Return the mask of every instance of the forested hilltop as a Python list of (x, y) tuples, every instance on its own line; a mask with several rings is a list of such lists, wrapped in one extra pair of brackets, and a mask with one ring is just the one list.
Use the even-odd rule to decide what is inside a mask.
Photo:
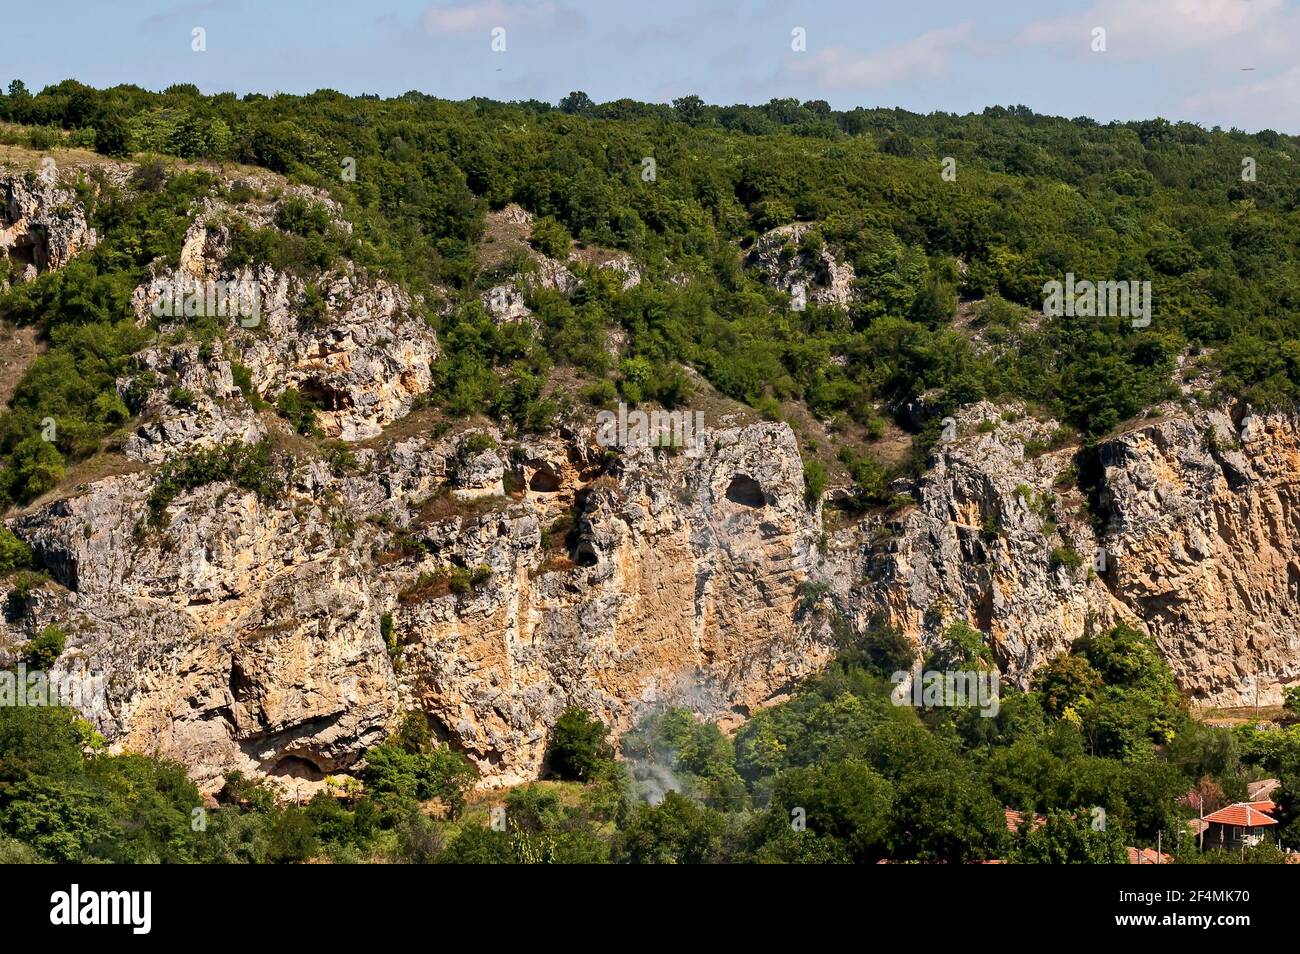
[[(619, 103), (451, 101), (428, 97), (201, 95), (195, 87), (93, 89), (71, 80), (33, 94), (17, 81), (0, 98), (0, 193), (28, 210), (28, 237), (64, 228), (58, 266), (17, 245), (0, 263), (0, 398), (0, 675), (59, 672), (89, 658), (111, 676), (100, 707), (0, 704), (0, 862), (1118, 862), (1158, 845), (1180, 862), (1279, 862), (1300, 844), (1300, 696), (1287, 637), (1292, 543), (1288, 523), (1300, 378), (1300, 175), (1296, 137), (1152, 121), (1104, 125), (997, 107), (966, 117), (777, 100), (763, 106)], [(584, 427), (616, 405), (707, 410), (710, 449), (595, 447)], [(250, 273), (268, 300), (265, 321), (150, 309), (160, 282), (187, 269), (208, 278)], [(1151, 283), (1151, 317), (1044, 314), (1044, 285), (1067, 280)], [(1255, 795), (1265, 785), (1278, 834), (1247, 850), (1199, 849), (1189, 821)], [(916, 668), (1005, 680), (993, 709), (899, 700), (898, 677)], [(1278, 704), (1207, 724), (1187, 689), (1244, 706), (1242, 618), (1271, 630), (1251, 645), (1253, 677), (1270, 652)], [(1246, 410), (1278, 412), (1253, 450), (1235, 437)]]
[[(419, 293), (445, 286), (469, 304), (433, 319), (443, 338), (438, 397), (455, 411), (483, 408), (538, 425), (554, 410), (538, 403), (539, 382), (557, 363), (672, 405), (683, 398), (674, 362), (694, 364), (724, 394), (757, 406), (797, 397), (820, 417), (877, 423), (923, 393), (939, 412), (986, 397), (1024, 397), (1089, 436), (1102, 434), (1173, 393), (1171, 379), (1181, 355), (1210, 366), (1224, 392), (1263, 406), (1292, 402), (1300, 372), (1297, 328), (1300, 179), (1294, 136), (1215, 131), (1160, 120), (1108, 125), (1034, 115), (1022, 106), (963, 116), (881, 109), (833, 111), (820, 102), (715, 107), (688, 96), (670, 106), (622, 101), (598, 105), (576, 92), (559, 103), (448, 102), (414, 92), (390, 101), (321, 91), (308, 96), (202, 95), (188, 85), (154, 94), (132, 86), (99, 91), (69, 80), (32, 95), (17, 81), (0, 103), (11, 144), (89, 146), (108, 156), (147, 153), (258, 165), (330, 191), (357, 227), (345, 242), (308, 218), (293, 224), (302, 237), (287, 245), (249, 236), (249, 254), (284, 265), (344, 256)], [(43, 324), (56, 347), (38, 366), (40, 397), (23, 388), (0, 433), (0, 446), (12, 458), (37, 414), (68, 418), (60, 451), (75, 455), (120, 421), (122, 409), (102, 393), (110, 366), (139, 345), (118, 322), (146, 264), (171, 242), (202, 182), (184, 175), (152, 190), (100, 190), (92, 212), (109, 240), (69, 269), (11, 289), (2, 304), (11, 321)], [(647, 279), (629, 291), (594, 284), (574, 303), (541, 298), (537, 335), (495, 330), (471, 296), (521, 265), (476, 257), (487, 211), (513, 201), (539, 216), (533, 245), (561, 259), (574, 242), (631, 252)], [(760, 233), (796, 221), (813, 223), (786, 257), (830, 246), (854, 269), (849, 307), (791, 309), (789, 295), (758, 280), (744, 260)], [(1123, 318), (1039, 321), (1044, 284), (1068, 273), (1081, 279), (1152, 282), (1152, 321), (1139, 329)], [(615, 327), (628, 332), (632, 367), (613, 368), (590, 342)], [(995, 347), (978, 347), (952, 322), (958, 301), (983, 301), (974, 324)], [(29, 499), (49, 481), (20, 475), (21, 466), (6, 480), (9, 499)], [(30, 447), (18, 456), (29, 473), (55, 465)], [(856, 468), (877, 497), (883, 493), (869, 455)]]

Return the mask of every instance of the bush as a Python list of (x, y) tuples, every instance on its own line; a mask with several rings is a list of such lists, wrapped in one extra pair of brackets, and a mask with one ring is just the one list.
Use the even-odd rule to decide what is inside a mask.
[(296, 806), (288, 806), (275, 813), (265, 832), (265, 858), (272, 863), (296, 863), (306, 861), (317, 852), (319, 845), (310, 817), (307, 812)]
[(562, 779), (586, 781), (595, 775), (601, 764), (613, 758), (613, 751), (608, 739), (608, 728), (601, 721), (580, 708), (570, 707), (563, 712), (553, 727), (546, 762), (551, 774)]
[(298, 434), (310, 436), (319, 436), (321, 431), (315, 415), (319, 409), (317, 405), (305, 397), (295, 388), (287, 388), (277, 398), (276, 407), (279, 414), (289, 422)]
[(49, 670), (64, 650), (66, 642), (65, 634), (56, 625), (48, 625), (42, 629), (40, 633), (25, 645), (22, 658), (30, 669), (45, 671)]
[(253, 445), (235, 441), (212, 448), (197, 450), (165, 463), (158, 469), (148, 503), (151, 524), (161, 524), (167, 507), (183, 492), (213, 483), (227, 481), (242, 489), (254, 492), (264, 500), (275, 499), (284, 489), (272, 473), (272, 447), (268, 439)]
[(18, 570), (30, 568), (33, 564), (33, 554), (29, 546), (6, 528), (0, 527), (0, 575), (6, 574)]
[(1300, 717), (1300, 685), (1288, 687), (1284, 691), (1284, 707), (1286, 711), (1294, 717)]
[(1072, 547), (1068, 545), (1053, 548), (1050, 555), (1049, 564), (1052, 569), (1062, 566), (1072, 570), (1079, 568), (1083, 562), (1082, 556)]
[(427, 752), (409, 752), (391, 741), (367, 750), (365, 768), (361, 774), (368, 791), (376, 798), (395, 797), (399, 799), (424, 801), (435, 798), (444, 805), (453, 817), (463, 809), (467, 797), (478, 777), (478, 772), (467, 758), (442, 746)]
[(822, 463), (813, 459), (804, 463), (805, 490), (804, 497), (806, 505), (810, 508), (814, 508), (820, 500), (825, 491), (828, 481), (827, 471)]
[(569, 254), (572, 240), (566, 228), (554, 218), (547, 216), (536, 220), (533, 224), (530, 240), (530, 244), (539, 251), (551, 258), (564, 261)]

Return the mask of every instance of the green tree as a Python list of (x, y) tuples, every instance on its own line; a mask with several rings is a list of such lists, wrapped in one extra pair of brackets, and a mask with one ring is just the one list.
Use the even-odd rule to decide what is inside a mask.
[(598, 719), (578, 707), (570, 707), (561, 714), (552, 729), (546, 760), (549, 771), (558, 778), (585, 781), (592, 777), (602, 763), (612, 758), (613, 752), (608, 740), (608, 728)]
[(677, 792), (669, 791), (658, 805), (637, 805), (632, 811), (626, 823), (614, 838), (613, 859), (624, 863), (650, 864), (712, 863), (721, 860), (721, 855), (725, 820), (720, 813), (699, 805)]

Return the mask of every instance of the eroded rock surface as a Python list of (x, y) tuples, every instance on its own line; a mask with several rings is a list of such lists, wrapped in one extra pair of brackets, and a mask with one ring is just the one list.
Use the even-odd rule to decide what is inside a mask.
[(60, 183), (56, 167), (52, 160), (38, 172), (17, 172), (0, 169), (0, 263), (16, 262), (25, 268), (29, 278), (39, 273), (60, 268), (81, 252), (94, 247), (97, 242), (96, 232), (88, 226), (84, 212), (74, 192)]
[[(197, 209), (174, 272), (156, 270), (134, 295), (137, 316), (162, 332), (117, 387), (135, 419), (121, 449), (146, 470), (91, 481), (6, 523), (32, 547), (53, 581), (9, 602), (0, 630), (0, 662), (43, 626), (57, 622), (69, 635), (58, 668), (91, 667), (106, 684), (82, 709), (114, 747), (177, 757), (209, 789), (230, 769), (307, 781), (354, 766), (408, 708), (426, 712), (438, 734), (478, 763), (488, 785), (535, 778), (553, 721), (570, 704), (593, 710), (619, 734), (656, 702), (676, 702), (731, 727), (830, 658), (840, 619), (858, 630), (889, 624), (927, 645), (958, 619), (981, 629), (1006, 675), (1019, 683), (1090, 628), (1123, 619), (1153, 634), (1186, 692), (1202, 704), (1271, 703), (1300, 678), (1300, 544), (1297, 526), (1300, 420), (1259, 414), (1248, 427), (1225, 411), (1168, 409), (1103, 442), (1081, 490), (1079, 447), (1055, 446), (1056, 423), (985, 403), (961, 410), (914, 489), (913, 503), (827, 533), (819, 503), (807, 504), (798, 439), (786, 424), (713, 419), (692, 452), (599, 446), (592, 421), (573, 414), (553, 436), (507, 436), (491, 424), (455, 425), (419, 411), (439, 345), (418, 304), (397, 288), (344, 266), (307, 276), (229, 264), (231, 215), (268, 228), (283, 197), (237, 207), (210, 199)], [(846, 305), (853, 273), (824, 250), (812, 260), (796, 227), (761, 239), (754, 261), (783, 289), (807, 279), (809, 301)], [(182, 282), (234, 282), (256, 294), (257, 315), (223, 314), (214, 334), (195, 341), (179, 316), (160, 320), (153, 305), (179, 274)], [(242, 448), (274, 445), (262, 484), (220, 476), (163, 489), (159, 474), (207, 447)], [(319, 453), (267, 406), (291, 390), (320, 409), (313, 419), (325, 435), (348, 443)], [(59, 264), (93, 240), (74, 214), (41, 254)], [(529, 272), (550, 291), (573, 291), (575, 274), (559, 263)], [(19, 217), (35, 224), (53, 198), (22, 192)], [(500, 320), (529, 320), (518, 275)], [(500, 226), (527, 231), (527, 213), (505, 209)], [(610, 257), (575, 262), (640, 275)]]

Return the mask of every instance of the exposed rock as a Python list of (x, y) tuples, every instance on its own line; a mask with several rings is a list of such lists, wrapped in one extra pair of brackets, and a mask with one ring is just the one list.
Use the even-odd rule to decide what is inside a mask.
[[(155, 472), (101, 478), (7, 522), (54, 577), (0, 621), (0, 664), (45, 623), (58, 622), (70, 636), (57, 668), (92, 667), (106, 687), (82, 709), (113, 746), (180, 758), (209, 792), (231, 768), (312, 785), (324, 773), (352, 768), (409, 707), (425, 711), (439, 735), (474, 760), (490, 786), (535, 778), (555, 719), (570, 704), (590, 709), (621, 734), (653, 703), (676, 702), (730, 727), (828, 660), (841, 618), (860, 630), (883, 623), (927, 645), (958, 619), (981, 629), (1007, 677), (1024, 686), (1037, 668), (1088, 630), (1124, 619), (1153, 635), (1185, 691), (1202, 704), (1273, 703), (1300, 675), (1300, 417), (1168, 409), (1102, 442), (1096, 450), (1094, 513), (1070, 476), (1081, 461), (1077, 446), (1051, 449), (1058, 426), (1017, 409), (978, 404), (960, 411), (921, 477), (894, 485), (917, 504), (824, 535), (819, 502), (808, 507), (797, 439), (787, 424), (714, 421), (696, 455), (636, 446), (611, 455), (588, 426), (571, 422), (555, 434), (509, 439), (495, 426), (420, 434), (414, 418), (388, 437), (325, 461), (279, 453), (273, 466), (282, 491), (263, 495), (220, 481), (154, 500)], [(228, 265), (231, 215), (265, 227), (275, 221), (276, 200), (233, 207), (210, 199), (197, 210), (173, 275), (154, 273), (133, 297), (137, 316), (164, 332), (117, 387), (139, 419), (123, 446), (128, 458), (156, 465), (211, 444), (261, 439), (271, 418), (253, 406), (293, 388), (322, 407), (318, 420), (329, 437), (371, 439), (408, 414), (429, 388), (438, 340), (405, 292), (345, 267), (309, 277)], [(848, 304), (853, 272), (830, 254), (797, 251), (805, 225), (772, 231), (757, 244), (753, 261), (783, 290), (806, 281), (808, 301)], [(76, 211), (41, 224), (64, 200), (11, 177), (26, 189), (17, 200), (31, 257), (53, 268), (95, 240)], [(203, 346), (187, 337), (188, 315), (159, 316), (154, 304), (179, 283), (235, 283), (257, 300), (256, 314), (221, 314), (216, 338)], [(534, 256), (531, 268), (506, 282), (497, 320), (533, 320), (522, 299), (529, 286), (571, 293), (578, 280), (565, 264)], [(635, 275), (635, 263), (583, 253), (572, 261)], [(508, 206), (498, 224), (520, 231), (531, 226), (527, 212)], [(919, 423), (938, 408), (924, 395), (906, 410)]]
[(60, 268), (81, 252), (97, 245), (97, 233), (87, 225), (84, 212), (74, 192), (60, 185), (51, 159), (41, 172), (21, 173), (0, 169), (0, 262), (16, 261), (30, 268), (30, 277), (37, 273)]
[[(265, 436), (265, 429), (234, 384), (230, 363), (222, 358), (221, 343), (218, 339), (214, 344), (211, 355), (205, 359), (199, 346), (192, 343), (146, 350), (135, 357), (140, 372), (118, 380), (118, 391), (144, 417), (122, 447), (129, 458), (157, 464), (191, 447), (209, 447), (235, 440), (251, 444)], [(174, 402), (177, 390), (184, 393), (184, 406)]]
[(1300, 681), (1300, 530), (1295, 519), (1300, 501), (1300, 420), (1291, 415), (1260, 415), (1246, 428), (1234, 424), (1226, 413), (1217, 411), (1150, 422), (1102, 445), (1107, 505), (1113, 521), (1106, 548), (1115, 555), (1106, 579), (1114, 593), (1152, 633), (1182, 685), (1198, 701), (1218, 706), (1281, 704), (1282, 688)]
[(750, 254), (750, 261), (763, 275), (768, 284), (793, 295), (801, 288), (807, 302), (846, 308), (851, 303), (854, 272), (852, 264), (840, 262), (826, 246), (815, 254), (802, 250), (799, 245), (804, 236), (813, 226), (808, 223), (793, 223), (775, 228), (759, 237)]
[[(491, 784), (534, 777), (541, 763), (549, 726), (567, 705), (588, 705), (621, 732), (651, 700), (675, 699), (715, 718), (746, 713), (818, 666), (830, 653), (824, 626), (795, 614), (798, 589), (814, 564), (818, 517), (803, 504), (802, 470), (793, 435), (785, 425), (764, 424), (709, 433), (707, 452), (697, 458), (641, 452), (602, 476), (603, 452), (577, 435), (520, 448), (525, 472), (553, 474), (555, 487), (535, 480), (522, 502), (498, 497), (496, 509), (425, 514), (426, 494), (446, 484), (424, 466), (447, 476), (452, 442), (405, 441), (383, 454), (361, 452), (383, 475), (335, 478), (323, 467), (299, 468), (287, 497), (272, 503), (222, 483), (183, 493), (167, 509), (162, 529), (147, 521), (148, 474), (98, 481), (82, 495), (43, 508), (13, 523), (68, 592), (57, 604), (29, 611), (21, 626), (35, 627), (57, 616), (73, 631), (70, 649), (109, 675), (107, 700), (92, 716), (111, 744), (181, 757), (207, 787), (232, 767), (272, 775), (306, 763), (322, 773), (352, 765), (395, 718), (400, 698), (423, 709), (481, 767)], [(467, 592), (410, 596), (421, 575), (456, 567), (485, 567), (490, 575)], [(464, 458), (455, 469), (455, 483), (497, 492), (501, 459), (486, 449)], [(382, 560), (391, 534), (363, 517), (382, 513), (424, 541), (418, 554)], [(562, 499), (578, 508), (573, 541), (542, 537)], [(385, 611), (404, 649), (396, 674), (378, 631)]]
[[(1011, 679), (1023, 683), (1032, 670), (1068, 646), (1090, 622), (1104, 619), (1110, 612), (1104, 590), (1088, 586), (1086, 571), (1052, 563), (1052, 548), (1068, 546), (1091, 563), (1093, 548), (1086, 522), (1049, 533), (1050, 522), (1056, 521), (1053, 484), (1070, 462), (1069, 452), (1028, 458), (1023, 447), (1027, 440), (1044, 440), (1053, 427), (1025, 417), (1013, 424), (1001, 421), (1001, 409), (985, 403), (967, 409), (956, 418), (959, 438), (936, 448), (934, 463), (918, 486), (919, 505), (883, 528), (868, 548), (868, 572), (872, 583), (859, 607), (860, 625), (883, 621), (927, 644), (954, 621), (962, 620), (984, 632), (997, 660)], [(997, 427), (987, 434), (976, 430), (985, 421)]]
[[(1150, 633), (1173, 668), (1181, 688), (1201, 705), (1227, 706), (1253, 704), (1277, 704), (1283, 687), (1300, 681), (1300, 535), (1292, 530), (1300, 483), (1300, 424), (1291, 416), (1258, 416), (1253, 440), (1237, 444), (1238, 428), (1222, 410), (1152, 419), (1099, 445), (1104, 533), (1097, 537), (1078, 490), (1065, 494), (1054, 489), (1076, 457), (1073, 448), (1027, 458), (1024, 441), (1046, 442), (1056, 422), (1004, 421), (992, 405), (977, 405), (957, 414), (958, 439), (940, 446), (919, 487), (920, 506), (882, 526), (863, 544), (870, 584), (853, 591), (848, 574), (838, 578), (838, 596), (863, 627), (879, 621), (895, 626), (925, 645), (958, 619), (983, 630), (1007, 676), (1024, 686), (1033, 670), (1089, 629), (1124, 620)], [(1077, 555), (1079, 566), (1053, 560), (1053, 552)], [(996, 423), (990, 434), (977, 431), (979, 421)]]

